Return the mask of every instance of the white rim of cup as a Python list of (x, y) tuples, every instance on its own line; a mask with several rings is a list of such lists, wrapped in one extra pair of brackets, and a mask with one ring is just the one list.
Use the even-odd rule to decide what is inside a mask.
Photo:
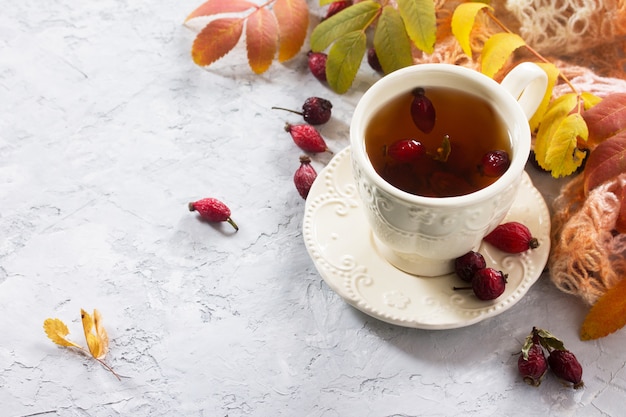
[[(350, 140), (352, 157), (357, 159), (362, 170), (382, 190), (405, 201), (427, 206), (450, 207), (462, 207), (482, 201), (502, 192), (513, 183), (524, 171), (530, 150), (531, 137), (528, 119), (514, 97), (494, 80), (477, 71), (456, 65), (440, 63), (418, 64), (397, 70), (373, 84), (364, 94), (357, 104), (350, 126)], [(505, 173), (493, 183), (486, 187), (472, 193), (453, 197), (427, 197), (408, 193), (393, 186), (378, 174), (369, 160), (365, 148), (364, 134), (367, 126), (364, 115), (370, 107), (374, 107), (373, 113), (399, 94), (410, 91), (420, 86), (419, 78), (429, 78), (429, 81), (424, 83), (425, 87), (434, 86), (450, 87), (444, 81), (453, 78), (470, 79), (472, 87), (470, 91), (491, 102), (495, 110), (508, 125), (509, 135), (517, 135), (520, 140), (511, 146), (513, 153), (511, 164)], [(386, 100), (378, 101), (376, 96), (388, 89), (392, 91)], [(514, 116), (514, 121), (507, 120)]]

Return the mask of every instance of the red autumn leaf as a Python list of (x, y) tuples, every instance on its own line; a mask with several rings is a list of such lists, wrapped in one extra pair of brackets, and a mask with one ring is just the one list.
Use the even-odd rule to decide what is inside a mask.
[(589, 128), (589, 136), (588, 143), (592, 148), (601, 142), (623, 130), (626, 129), (626, 93), (616, 93), (607, 96), (599, 103), (583, 113), (583, 116)]
[(626, 172), (626, 131), (623, 131), (618, 134), (607, 139), (599, 144), (590, 154), (586, 163), (584, 171), (584, 189), (586, 194), (599, 185), (614, 177)]
[(244, 20), (241, 18), (222, 18), (211, 21), (198, 35), (194, 41), (192, 48), (192, 56), (194, 61), (197, 65), (204, 66), (209, 65), (225, 55), (235, 47), (242, 34)]
[(265, 8), (260, 8), (249, 16), (246, 25), (246, 41), (248, 60), (250, 66), (253, 71), (258, 74), (265, 72), (270, 66), (276, 53), (278, 42), (278, 30), (276, 18), (270, 11)]
[(589, 311), (581, 327), (580, 335), (582, 340), (592, 340), (604, 337), (616, 331), (626, 325), (626, 279), (622, 279), (599, 298)]
[(280, 40), (278, 56), (279, 62), (284, 62), (294, 57), (300, 50), (307, 35), (309, 23), (309, 15), (308, 6), (306, 0), (276, 0), (273, 9), (278, 25)]
[(192, 12), (185, 20), (185, 21), (202, 16), (209, 16), (224, 13), (235, 13), (242, 12), (251, 8), (255, 8), (258, 6), (251, 2), (244, 0), (208, 0)]

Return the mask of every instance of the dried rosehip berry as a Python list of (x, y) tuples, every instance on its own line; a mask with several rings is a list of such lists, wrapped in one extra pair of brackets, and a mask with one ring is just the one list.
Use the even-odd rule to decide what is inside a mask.
[(455, 260), (455, 272), (462, 280), (467, 282), (471, 282), (476, 272), (481, 269), (486, 268), (486, 262), (483, 256), (479, 252), (471, 251), (456, 259)]
[(388, 155), (396, 161), (402, 163), (414, 162), (427, 152), (426, 151), (424, 145), (420, 142), (414, 139), (403, 139), (395, 142), (386, 148), (386, 154)]
[(384, 72), (380, 63), (378, 56), (374, 47), (372, 47), (368, 49), (367, 54), (367, 61), (371, 68), (375, 71), (379, 73), (383, 73)]
[(503, 150), (495, 150), (485, 153), (482, 158), (481, 162), (478, 168), (480, 173), (485, 176), (492, 177), (498, 177), (504, 174), (510, 165), (510, 160), (509, 156), (507, 152)]
[(522, 352), (518, 359), (518, 369), (523, 378), (524, 381), (528, 384), (535, 387), (539, 386), (548, 368), (548, 364), (542, 347), (538, 341), (533, 341), (527, 352)]
[(499, 225), (483, 239), (502, 251), (509, 253), (520, 253), (528, 250), (537, 248), (539, 245), (537, 238), (533, 237), (528, 227), (521, 223), (517, 222), (508, 222)]
[(214, 198), (205, 198), (197, 201), (188, 203), (188, 207), (190, 211), (198, 211), (201, 217), (211, 222), (220, 222), (227, 221), (236, 231), (239, 229), (236, 223), (230, 217), (231, 213), (230, 209), (222, 202)]
[(319, 80), (323, 82), (327, 80), (326, 74), (326, 70), (327, 54), (321, 52), (317, 52), (309, 51), (307, 55), (308, 59), (308, 66), (312, 74)]
[(317, 176), (317, 172), (315, 170), (311, 165), (311, 159), (305, 155), (301, 155), (300, 158), (301, 165), (296, 171), (294, 175), (294, 183), (298, 192), (303, 199), (306, 199), (311, 187)]
[(411, 115), (414, 123), (422, 132), (427, 133), (431, 132), (434, 127), (436, 116), (435, 109), (430, 99), (426, 97), (424, 88), (419, 87), (414, 89), (412, 93), (414, 97), (411, 103)]
[(352, 5), (352, 0), (339, 0), (331, 3), (330, 4), (327, 10), (326, 14), (322, 20), (328, 19), (329, 18), (343, 10), (348, 7)]
[(582, 367), (574, 354), (565, 349), (562, 350), (556, 349), (551, 351), (548, 358), (548, 362), (551, 369), (557, 377), (565, 381), (572, 383), (574, 388), (577, 389), (584, 386), (582, 379)]
[(285, 123), (285, 131), (289, 132), (294, 142), (303, 150), (307, 152), (316, 153), (325, 152), (328, 148), (322, 136), (313, 126), (306, 124), (295, 124)]
[(275, 109), (287, 111), (301, 115), (308, 124), (317, 125), (325, 123), (330, 119), (331, 115), (332, 104), (329, 100), (317, 97), (308, 97), (305, 101), (302, 107), (302, 112), (297, 111), (280, 107), (271, 107)]
[(502, 272), (490, 267), (487, 267), (479, 270), (475, 273), (471, 283), (475, 295), (481, 300), (492, 300), (497, 298), (504, 293), (506, 285), (507, 275)]

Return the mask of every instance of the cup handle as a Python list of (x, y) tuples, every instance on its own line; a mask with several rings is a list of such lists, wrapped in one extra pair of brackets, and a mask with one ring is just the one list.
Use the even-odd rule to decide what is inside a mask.
[(532, 117), (539, 106), (546, 92), (548, 80), (545, 72), (542, 68), (535, 64), (530, 62), (525, 62), (519, 64), (510, 71), (501, 82), (502, 87), (516, 98), (526, 115), (528, 120)]

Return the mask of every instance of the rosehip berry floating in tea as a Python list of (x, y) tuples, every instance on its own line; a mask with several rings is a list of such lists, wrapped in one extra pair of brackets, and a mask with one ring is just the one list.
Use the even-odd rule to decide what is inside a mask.
[(551, 369), (557, 377), (565, 381), (572, 383), (574, 388), (577, 389), (584, 386), (582, 379), (582, 367), (574, 354), (567, 350), (556, 349), (551, 351), (548, 358), (548, 362)]
[(323, 82), (327, 81), (326, 70), (327, 54), (321, 52), (317, 52), (309, 51), (307, 55), (308, 57), (308, 66), (311, 72), (318, 80)]
[(305, 101), (302, 107), (303, 111), (301, 112), (280, 107), (271, 107), (275, 109), (287, 111), (301, 115), (307, 123), (314, 125), (324, 124), (330, 119), (331, 115), (332, 104), (329, 100), (318, 97), (308, 97)]
[(190, 211), (197, 211), (201, 217), (211, 222), (228, 222), (236, 231), (240, 229), (235, 222), (230, 218), (231, 213), (230, 209), (225, 204), (219, 200), (214, 198), (205, 198), (191, 203), (189, 203), (188, 207)]
[(526, 251), (529, 249), (536, 249), (539, 245), (537, 238), (533, 237), (528, 227), (521, 223), (517, 222), (508, 222), (499, 225), (483, 239), (498, 249), (508, 253), (521, 253)]
[(431, 132), (434, 127), (436, 116), (434, 106), (428, 97), (426, 97), (424, 88), (419, 87), (414, 89), (412, 93), (414, 97), (411, 103), (411, 115), (414, 123), (422, 132), (427, 133)]
[(316, 153), (325, 152), (328, 148), (320, 133), (313, 126), (305, 124), (295, 124), (286, 123), (285, 129), (291, 136), (294, 142), (298, 146), (303, 150), (307, 152)]
[(479, 252), (471, 251), (456, 259), (455, 260), (455, 272), (462, 280), (467, 282), (471, 282), (476, 272), (481, 269), (486, 268), (486, 262), (483, 256)]
[(302, 155), (300, 158), (301, 165), (296, 171), (294, 175), (294, 183), (298, 192), (303, 199), (306, 199), (311, 187), (317, 176), (315, 169), (311, 165), (311, 160), (307, 155)]
[(424, 145), (420, 142), (414, 139), (403, 139), (395, 142), (386, 148), (386, 153), (397, 162), (403, 163), (407, 163), (415, 161), (424, 155), (426, 152)]
[(494, 300), (504, 293), (508, 276), (502, 272), (490, 267), (487, 267), (479, 270), (475, 273), (471, 283), (475, 295), (481, 300)]
[(538, 387), (540, 384), (548, 368), (548, 363), (541, 345), (538, 341), (533, 341), (527, 351), (523, 351), (518, 358), (518, 370), (525, 382), (532, 386)]
[(509, 156), (507, 152), (503, 150), (495, 150), (486, 153), (482, 158), (479, 166), (479, 170), (481, 174), (489, 177), (498, 177), (504, 174), (510, 165), (510, 161)]

